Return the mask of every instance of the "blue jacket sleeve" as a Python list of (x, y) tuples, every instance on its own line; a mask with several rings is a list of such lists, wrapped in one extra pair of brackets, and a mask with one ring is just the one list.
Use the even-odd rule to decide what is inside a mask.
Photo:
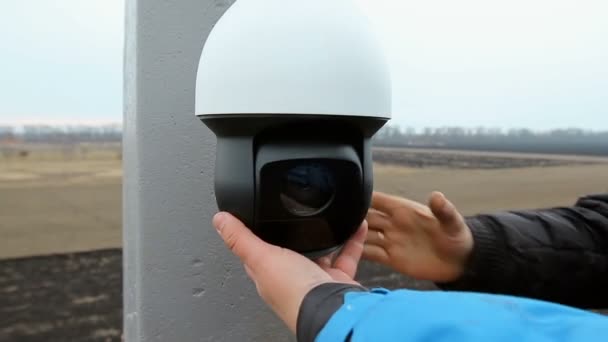
[(588, 311), (543, 301), (518, 297), (468, 292), (456, 292), (401, 290), (391, 291), (381, 288), (368, 291), (351, 291), (344, 294), (344, 302), (331, 317), (317, 335), (315, 341), (319, 342), (332, 341), (405, 341), (414, 342), (431, 341), (435, 342), (484, 341), (504, 342), (553, 341), (561, 342), (580, 341), (605, 341), (608, 330), (608, 317)]

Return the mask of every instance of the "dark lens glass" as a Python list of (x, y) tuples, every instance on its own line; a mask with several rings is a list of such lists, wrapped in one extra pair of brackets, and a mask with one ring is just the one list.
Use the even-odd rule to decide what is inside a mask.
[(332, 174), (328, 168), (321, 164), (317, 163), (304, 163), (289, 169), (283, 177), (281, 191), (281, 200), (286, 209), (296, 216), (309, 216), (318, 213), (330, 204), (335, 194), (335, 183)]

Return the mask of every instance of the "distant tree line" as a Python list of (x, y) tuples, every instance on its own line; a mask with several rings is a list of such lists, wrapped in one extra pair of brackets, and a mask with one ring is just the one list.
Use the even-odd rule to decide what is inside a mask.
[[(381, 147), (411, 147), (498, 151), (545, 153), (557, 153), (599, 155), (608, 155), (608, 131), (592, 131), (575, 128), (558, 129), (545, 131), (534, 131), (526, 128), (514, 129), (508, 129), (481, 127), (474, 128), (452, 127), (442, 127), (418, 129), (391, 124), (383, 127), (373, 138), (374, 145)], [(58, 126), (44, 125), (0, 126), (0, 143), (7, 142), (42, 143), (54, 144), (93, 143), (117, 143), (122, 141), (122, 127), (119, 123), (112, 125), (86, 126)]]
[(112, 125), (84, 126), (62, 126), (40, 125), (6, 126), (0, 126), (0, 143), (5, 142), (42, 143), (55, 144), (90, 143), (102, 143), (121, 142), (122, 138), (122, 126), (117, 123)]
[(456, 149), (494, 151), (504, 151), (538, 153), (582, 154), (589, 155), (608, 155), (608, 131), (593, 131), (574, 128), (559, 129), (543, 131), (534, 131), (526, 128), (516, 129), (508, 129), (480, 127), (474, 128), (452, 127), (426, 128), (419, 130), (409, 127), (403, 128), (395, 124), (385, 126), (376, 134), (373, 140), (375, 146), (392, 147), (410, 147)]

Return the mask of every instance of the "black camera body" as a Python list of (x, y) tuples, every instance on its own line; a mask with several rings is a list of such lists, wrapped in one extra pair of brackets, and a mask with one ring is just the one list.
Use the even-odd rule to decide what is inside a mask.
[(353, 116), (299, 116), (261, 115), (247, 116), (221, 115), (211, 116), (207, 115), (200, 118), (217, 135), (217, 145), (215, 173), (215, 196), (220, 210), (230, 212), (242, 221), (257, 235), (267, 242), (313, 257), (329, 253), (343, 245), (360, 226), (369, 208), (373, 186), (373, 171), (371, 139), (374, 133), (384, 125), (387, 119)]

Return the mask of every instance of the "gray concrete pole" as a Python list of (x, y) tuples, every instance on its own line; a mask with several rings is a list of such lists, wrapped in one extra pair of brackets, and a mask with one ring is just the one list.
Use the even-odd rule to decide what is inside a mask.
[(195, 74), (203, 43), (213, 25), (234, 0), (127, 0), (126, 9), (125, 63), (124, 74), (124, 223), (124, 335), (126, 341), (278, 341), (293, 340), (292, 336), (260, 300), (237, 259), (228, 252), (211, 225), (211, 219), (216, 210), (213, 188), (215, 137), (194, 115)]

